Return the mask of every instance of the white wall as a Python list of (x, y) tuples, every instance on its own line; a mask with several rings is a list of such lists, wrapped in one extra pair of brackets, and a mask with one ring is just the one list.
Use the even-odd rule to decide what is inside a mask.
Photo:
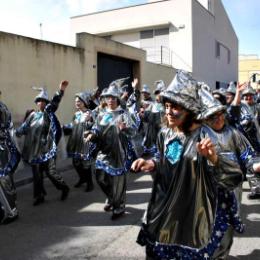
[(133, 32), (135, 33), (130, 33), (116, 34), (112, 35), (111, 40), (117, 41), (134, 47), (139, 48), (140, 48), (140, 36), (139, 32)]
[(11, 112), (15, 122), (21, 123), (27, 109), (35, 108), (34, 99), (38, 93), (30, 87), (46, 85), (50, 98), (58, 88), (60, 81), (65, 79), (70, 82), (69, 87), (67, 88), (57, 113), (61, 123), (69, 123), (75, 110), (74, 105), (75, 93), (85, 90), (92, 90), (96, 88), (97, 84), (97, 57), (99, 52), (121, 57), (135, 61), (136, 65), (134, 68), (134, 77), (138, 77), (141, 84), (147, 83), (151, 84), (158, 79), (163, 79), (167, 84), (171, 81), (175, 73), (173, 68), (166, 66), (148, 63), (146, 61), (145, 52), (137, 48), (132, 47), (96, 36), (84, 33), (77, 35), (77, 47), (73, 47), (35, 39), (7, 33), (0, 32), (0, 64), (1, 100), (7, 105)]
[[(106, 35), (113, 35), (112, 39), (137, 47), (138, 45), (133, 36), (141, 30), (151, 29), (159, 26), (160, 27), (170, 26), (169, 46), (173, 51), (173, 67), (178, 68), (182, 68), (191, 71), (192, 69), (192, 48), (191, 44), (192, 40), (191, 35), (192, 28), (191, 23), (191, 0), (168, 0), (164, 1), (159, 1), (127, 8), (124, 8), (81, 16), (71, 18), (71, 30), (73, 35), (78, 32), (88, 32), (93, 34)], [(180, 25), (185, 25), (185, 29), (176, 29)]]
[(1, 99), (9, 108), (13, 116), (13, 120), (20, 122), (23, 118), (27, 109), (35, 108), (34, 99), (38, 92), (32, 89), (31, 86), (47, 86), (50, 99), (59, 86), (60, 81), (65, 79), (70, 82), (69, 86), (61, 103), (57, 113), (61, 121), (71, 120), (72, 114), (74, 107), (74, 93), (87, 88), (87, 77), (84, 72), (85, 68), (84, 50), (79, 48), (48, 42), (22, 36), (0, 32), (0, 55), (1, 59), (0, 66), (0, 77), (2, 94)]
[[(197, 1), (193, 1), (193, 74), (198, 80), (203, 81), (215, 88), (216, 84), (216, 81), (223, 82), (236, 81), (238, 74), (238, 43), (237, 38), (229, 21), (226, 14), (221, 1), (214, 1), (214, 16), (200, 5)], [(220, 42), (230, 49), (231, 58), (229, 65), (227, 61), (227, 52), (225, 48), (221, 47), (221, 53), (220, 58), (216, 58), (216, 41)]]
[[(215, 81), (226, 82), (237, 79), (238, 75), (238, 40), (231, 24), (222, 4), (221, 0), (211, 0), (213, 13), (207, 10), (208, 0), (166, 0), (164, 1), (153, 1), (147, 4), (96, 13), (72, 18), (71, 23), (72, 32), (86, 31), (94, 34), (105, 35), (113, 35), (112, 39), (137, 47), (138, 47), (138, 31), (143, 30), (164, 27), (168, 25), (170, 29), (169, 40), (169, 46), (172, 51), (172, 67), (179, 69), (184, 69), (193, 72), (195, 77), (215, 87)], [(231, 52), (231, 64), (226, 64), (224, 59), (216, 59), (215, 54), (215, 44), (216, 40), (228, 47)], [(180, 29), (180, 25), (185, 28)], [(222, 52), (226, 50), (222, 49)]]

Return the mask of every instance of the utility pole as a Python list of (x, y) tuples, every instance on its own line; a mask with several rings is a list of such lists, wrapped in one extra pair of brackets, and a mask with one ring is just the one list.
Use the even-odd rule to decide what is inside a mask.
[(40, 38), (42, 41), (43, 37), (42, 28), (42, 23), (39, 24), (40, 28)]

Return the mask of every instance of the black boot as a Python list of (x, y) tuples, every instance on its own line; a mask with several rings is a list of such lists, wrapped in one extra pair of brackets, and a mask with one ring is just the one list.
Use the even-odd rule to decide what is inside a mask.
[(66, 200), (68, 196), (70, 190), (68, 186), (64, 186), (62, 189), (61, 198), (62, 201)]
[(249, 193), (247, 196), (247, 197), (249, 200), (260, 199), (260, 194), (256, 193)]
[(82, 187), (80, 186), (86, 182), (86, 181), (82, 179), (78, 179), (80, 180), (73, 186), (76, 188)]
[(113, 213), (111, 217), (111, 220), (115, 220), (119, 218), (124, 215), (125, 211), (125, 208), (123, 207), (119, 207), (121, 208), (117, 208), (113, 209)]
[(35, 199), (33, 203), (33, 206), (37, 206), (45, 202), (45, 200), (44, 196), (42, 196), (35, 198)]
[(108, 212), (111, 211), (112, 211), (113, 207), (111, 203), (110, 203), (108, 199), (107, 198), (105, 202), (104, 211)]
[(94, 187), (93, 182), (89, 183), (87, 183), (85, 190), (85, 192), (89, 192), (93, 191)]

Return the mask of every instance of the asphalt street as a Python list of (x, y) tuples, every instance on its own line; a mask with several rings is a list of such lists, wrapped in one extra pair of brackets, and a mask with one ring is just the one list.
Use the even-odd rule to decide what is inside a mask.
[[(50, 259), (61, 260), (105, 259), (109, 260), (116, 259), (145, 259), (144, 249), (135, 242), (140, 227), (141, 219), (149, 199), (152, 184), (152, 180), (149, 174), (129, 174), (128, 183), (126, 214), (121, 218), (114, 221), (110, 219), (111, 213), (104, 212), (103, 209), (105, 198), (99, 187), (95, 183), (95, 190), (87, 194), (82, 187), (77, 189), (72, 186), (77, 180), (76, 174), (72, 168), (68, 166), (62, 169), (64, 178), (71, 188), (71, 191), (66, 201), (60, 201), (60, 191), (56, 190), (52, 184), (45, 178), (45, 184), (47, 192), (46, 202), (36, 207), (32, 206), (32, 183), (19, 186), (17, 190), (18, 194), (18, 203), (20, 216), (17, 221), (7, 225), (0, 226), (0, 260), (46, 260)], [(247, 183), (244, 183), (242, 214), (246, 226), (246, 230), (244, 234), (235, 236), (234, 242), (229, 260), (239, 259), (244, 260), (255, 260), (260, 259), (260, 200), (248, 201), (246, 196), (249, 191)], [(28, 171), (27, 176), (31, 175)]]

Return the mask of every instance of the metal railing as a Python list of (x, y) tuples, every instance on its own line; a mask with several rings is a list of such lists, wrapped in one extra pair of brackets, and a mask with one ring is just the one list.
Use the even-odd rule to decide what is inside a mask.
[(172, 65), (172, 58), (171, 51), (168, 47), (162, 46), (158, 46), (160, 47), (143, 47), (142, 49), (146, 51), (146, 53), (147, 61), (155, 63), (168, 65)]
[[(177, 64), (178, 64), (178, 68), (183, 67), (191, 70), (191, 66), (179, 55), (173, 51), (168, 47), (164, 46), (161, 46), (157, 47), (143, 47), (142, 49), (146, 51), (146, 57), (147, 61), (159, 64), (167, 65), (175, 67), (173, 66)], [(175, 64), (172, 63), (174, 62)]]

